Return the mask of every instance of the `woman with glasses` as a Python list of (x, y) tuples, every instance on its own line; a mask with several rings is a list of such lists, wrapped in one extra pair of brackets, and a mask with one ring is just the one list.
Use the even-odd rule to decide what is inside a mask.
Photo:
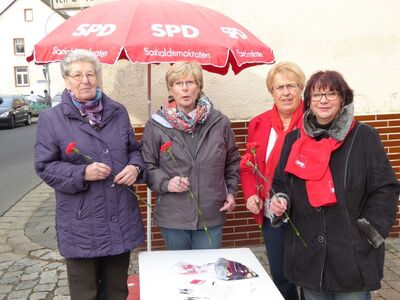
[(395, 222), (400, 188), (376, 130), (354, 119), (353, 92), (341, 75), (335, 71), (320, 71), (311, 76), (306, 86), (304, 96), (304, 105), (303, 128), (288, 134), (284, 143), (280, 160), (275, 173), (273, 187), (274, 191), (284, 193), (271, 199), (270, 209), (273, 214), (273, 225), (280, 225), (285, 218), (284, 211), (288, 214), (300, 233), (306, 245), (296, 236), (291, 227), (286, 227), (285, 244), (285, 275), (290, 281), (303, 288), (306, 300), (317, 300), (333, 299), (348, 300), (365, 300), (371, 298), (370, 291), (379, 289), (383, 274), (384, 252), (384, 240)]
[[(270, 193), (269, 191), (276, 165), (279, 159), (284, 139), (288, 133), (301, 126), (301, 118), (303, 111), (302, 93), (305, 82), (305, 76), (300, 67), (291, 62), (282, 62), (275, 65), (269, 72), (266, 81), (267, 88), (273, 97), (274, 103), (273, 108), (253, 118), (250, 122), (248, 130), (248, 143), (258, 143), (255, 156), (255, 162), (268, 183), (257, 179), (253, 171), (246, 168), (241, 168), (241, 181), (247, 209), (252, 212), (256, 223), (261, 225), (272, 279), (285, 299), (298, 299), (298, 293), (295, 285), (289, 282), (285, 277), (283, 273), (284, 231), (286, 224), (279, 228), (272, 227), (269, 218), (269, 211), (267, 205)], [(252, 154), (249, 146), (246, 152)], [(256, 188), (262, 184), (261, 190)]]
[(177, 62), (170, 67), (166, 74), (166, 83), (169, 94), (168, 98), (160, 109), (147, 122), (144, 131), (142, 141), (143, 145), (142, 152), (148, 173), (147, 182), (150, 189), (156, 193), (155, 211), (154, 222), (159, 226), (168, 250), (202, 249), (221, 248), (222, 228), (225, 218), (225, 214), (234, 210), (236, 205), (235, 200), (239, 179), (239, 165), (240, 157), (230, 125), (229, 119), (213, 107), (212, 103), (203, 91), (203, 77), (201, 65), (194, 62)]
[(121, 104), (108, 97), (98, 86), (98, 79), (101, 73), (101, 66), (95, 55), (89, 51), (77, 49), (66, 55), (61, 63), (61, 72), (66, 87), (62, 94), (61, 104), (41, 113), (39, 117), (35, 150), (35, 166), (37, 174), (56, 191), (56, 231), (59, 251), (66, 259), (67, 274), (71, 299), (118, 299), (125, 300), (128, 294), (127, 283), (127, 274), (131, 250), (141, 245), (144, 240), (144, 228), (136, 197), (131, 189), (133, 184), (142, 179), (145, 167), (141, 154), (140, 144), (136, 141), (127, 111)]

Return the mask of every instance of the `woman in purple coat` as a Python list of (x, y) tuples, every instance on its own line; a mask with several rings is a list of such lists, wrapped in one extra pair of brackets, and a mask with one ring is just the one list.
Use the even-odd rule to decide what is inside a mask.
[[(122, 105), (112, 100), (97, 87), (98, 79), (101, 73), (101, 66), (95, 55), (88, 51), (79, 49), (67, 54), (61, 63), (61, 71), (66, 87), (62, 94), (61, 104), (40, 114), (35, 149), (35, 166), (37, 174), (49, 185), (54, 188), (56, 196), (56, 228), (59, 252), (66, 258), (66, 262), (71, 299), (126, 299), (128, 294), (127, 283), (127, 273), (131, 250), (144, 242), (144, 228), (136, 197), (130, 187), (136, 182), (143, 179), (144, 163), (142, 159), (140, 143), (136, 141), (127, 111)], [(69, 147), (71, 142), (75, 143), (75, 148)]]

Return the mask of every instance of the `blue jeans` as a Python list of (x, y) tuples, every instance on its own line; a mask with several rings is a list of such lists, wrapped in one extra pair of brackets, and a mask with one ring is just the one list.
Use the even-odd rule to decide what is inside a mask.
[(369, 300), (371, 299), (371, 295), (369, 291), (351, 292), (340, 292), (332, 293), (326, 292), (318, 293), (314, 291), (307, 289), (303, 289), (304, 291), (304, 295), (306, 300)]
[(284, 234), (287, 224), (285, 223), (278, 227), (272, 227), (269, 219), (264, 217), (264, 221), (263, 230), (264, 238), (269, 265), (272, 279), (274, 283), (277, 287), (282, 295), (286, 300), (299, 300), (298, 293), (296, 286), (288, 281), (284, 276), (283, 270), (284, 256)]
[(208, 231), (211, 239), (211, 244), (204, 229), (194, 230), (187, 230), (173, 229), (161, 227), (160, 228), (161, 233), (164, 239), (167, 250), (180, 250), (203, 249), (216, 249), (221, 248), (222, 232), (222, 225), (218, 226), (208, 227)]

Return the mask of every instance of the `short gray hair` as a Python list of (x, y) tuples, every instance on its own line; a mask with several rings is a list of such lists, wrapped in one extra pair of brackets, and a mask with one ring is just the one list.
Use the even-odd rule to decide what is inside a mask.
[(67, 54), (63, 59), (60, 64), (61, 73), (62, 77), (68, 76), (69, 74), (69, 66), (74, 63), (79, 62), (88, 62), (93, 64), (96, 75), (99, 75), (101, 72), (101, 65), (95, 54), (87, 50), (83, 49), (75, 49)]

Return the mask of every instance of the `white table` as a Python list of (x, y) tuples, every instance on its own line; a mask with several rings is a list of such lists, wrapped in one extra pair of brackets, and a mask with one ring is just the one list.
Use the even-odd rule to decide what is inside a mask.
[[(257, 300), (261, 299), (276, 300), (282, 300), (283, 298), (263, 267), (249, 248), (234, 248), (230, 249), (195, 250), (175, 251), (161, 251), (139, 252), (140, 300), (156, 300), (160, 299), (167, 300), (247, 300)], [(223, 258), (239, 262), (243, 264), (258, 274), (258, 277), (247, 279), (227, 281), (221, 280), (217, 278), (212, 265), (207, 264), (216, 262), (218, 258)], [(195, 274), (185, 274), (181, 266), (188, 264), (201, 266), (200, 271), (205, 271)]]

